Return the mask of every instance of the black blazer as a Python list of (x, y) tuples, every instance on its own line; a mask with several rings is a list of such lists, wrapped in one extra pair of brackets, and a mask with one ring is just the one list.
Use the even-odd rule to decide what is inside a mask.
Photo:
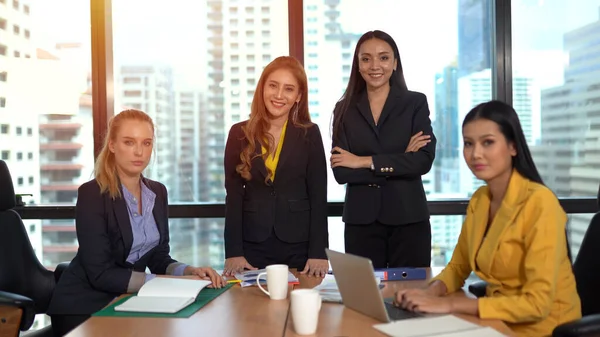
[[(332, 170), (338, 183), (347, 185), (343, 217), (343, 221), (350, 224), (370, 224), (377, 220), (383, 224), (394, 225), (409, 224), (429, 219), (429, 213), (421, 176), (430, 171), (435, 156), (436, 140), (432, 130), (426, 96), (421, 93), (401, 90), (396, 86), (392, 85), (378, 122), (375, 126), (366, 92), (359, 95), (356, 104), (350, 106), (343, 118), (341, 131), (333, 142), (333, 147), (338, 146), (358, 156), (373, 156), (374, 171), (365, 168), (357, 169), (338, 167)], [(431, 136), (431, 142), (416, 152), (404, 153), (412, 135), (420, 131)]]
[[(290, 243), (309, 242), (308, 258), (326, 258), (325, 250), (328, 246), (327, 209), (327, 167), (321, 135), (318, 126), (314, 124), (306, 129), (295, 125), (289, 120), (287, 127), (274, 181), (265, 183), (267, 170), (261, 155), (253, 159), (251, 170), (252, 179), (246, 182), (236, 171), (236, 166), (241, 163), (240, 154), (247, 143), (241, 127), (247, 123), (242, 122), (232, 126), (227, 141), (224, 160), (226, 196), (226, 211), (224, 236), (226, 257), (244, 256), (243, 241), (263, 242), (274, 232), (280, 240)], [(262, 150), (258, 144), (257, 155)]]
[(76, 228), (79, 245), (78, 252), (61, 277), (55, 289), (48, 311), (48, 315), (57, 314), (88, 315), (100, 310), (116, 297), (126, 292), (133, 271), (144, 272), (147, 266), (154, 274), (165, 274), (168, 265), (175, 262), (169, 255), (168, 202), (167, 191), (164, 185), (158, 182), (143, 178), (143, 183), (156, 194), (153, 213), (160, 235), (159, 244), (143, 256), (134, 265), (126, 261), (132, 247), (133, 235), (126, 202), (123, 198), (112, 199), (107, 193), (101, 194), (96, 179), (79, 186), (76, 208)]

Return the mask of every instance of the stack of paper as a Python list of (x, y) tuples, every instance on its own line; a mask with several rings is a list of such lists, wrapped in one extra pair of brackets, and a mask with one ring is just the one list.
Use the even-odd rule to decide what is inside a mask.
[[(256, 286), (257, 276), (261, 273), (266, 272), (266, 269), (255, 270), (245, 271), (241, 273), (236, 273), (235, 278), (241, 281), (241, 287)], [(298, 284), (299, 280), (290, 272), (288, 270), (288, 282), (292, 284)], [(261, 285), (266, 285), (266, 275), (261, 276)]]
[(333, 275), (327, 274), (320, 284), (313, 288), (318, 291), (321, 297), (323, 302), (342, 303), (342, 299), (335, 279)]
[(431, 336), (440, 337), (499, 337), (504, 335), (491, 328), (477, 325), (452, 315), (446, 315), (442, 316), (406, 319), (385, 324), (380, 324), (374, 325), (374, 328), (389, 336), (396, 337), (427, 337)]
[[(312, 289), (318, 290), (323, 302), (342, 303), (342, 298), (338, 288), (337, 283), (333, 274), (327, 274), (320, 284)], [(382, 288), (381, 280), (376, 276), (376, 281), (378, 285)]]

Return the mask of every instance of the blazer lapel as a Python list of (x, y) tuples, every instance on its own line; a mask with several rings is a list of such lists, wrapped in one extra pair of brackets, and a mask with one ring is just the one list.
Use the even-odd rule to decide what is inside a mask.
[(474, 270), (478, 270), (480, 266), (478, 266), (476, 260), (482, 243), (486, 225), (488, 221), (490, 202), (489, 193), (486, 186), (485, 189), (479, 198), (473, 206), (475, 210), (472, 215), (468, 227), (470, 231), (470, 243), (469, 241), (470, 252), (469, 256), (473, 271)]
[(142, 180), (147, 187), (155, 194), (155, 198), (154, 205), (152, 213), (156, 223), (157, 229), (160, 235), (159, 243), (163, 243), (164, 239), (166, 239), (165, 231), (168, 227), (168, 220), (166, 214), (166, 210), (163, 206), (165, 203), (164, 198), (165, 196), (159, 191), (155, 190), (151, 188), (149, 183), (143, 178)]
[(262, 148), (257, 138), (256, 143), (255, 157), (252, 161), (252, 168), (259, 172), (262, 176), (263, 180), (267, 175), (267, 171), (264, 160), (262, 156)]
[[(501, 242), (505, 230), (513, 224), (521, 209), (522, 202), (527, 195), (528, 181), (515, 171), (513, 170), (510, 180), (509, 185), (503, 200), (488, 230), (485, 240), (481, 245), (479, 254), (483, 254), (488, 258), (479, 261), (485, 262), (478, 265), (479, 269), (484, 273), (489, 276), (491, 272), (496, 253)], [(487, 208), (480, 207), (481, 212), (489, 212), (489, 202)], [(475, 226), (485, 229), (485, 226)]]
[(357, 103), (357, 108), (360, 113), (376, 135), (379, 136), (379, 131), (376, 125), (375, 124), (370, 107), (370, 105), (366, 91), (362, 93)]
[(295, 149), (301, 139), (304, 130), (294, 125), (291, 120), (287, 122), (286, 132), (283, 141), (282, 147), (278, 162), (276, 168), (276, 176), (280, 177), (281, 172), (284, 172), (285, 162), (295, 153)]
[[(126, 260), (131, 250), (133, 242), (133, 235), (127, 207), (125, 199), (121, 197), (113, 200), (113, 207), (114, 211), (123, 240), (125, 246), (124, 253), (124, 261)], [(123, 194), (122, 190), (120, 194)]]
[[(383, 124), (390, 115), (394, 110), (397, 105), (402, 98), (402, 93), (397, 86), (392, 85), (389, 92), (377, 125), (378, 128), (381, 128)], [(397, 109), (401, 112), (406, 109)]]

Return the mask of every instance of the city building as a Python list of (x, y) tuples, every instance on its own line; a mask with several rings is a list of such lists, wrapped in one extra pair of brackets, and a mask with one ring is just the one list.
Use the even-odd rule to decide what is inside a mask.
[[(560, 197), (588, 197), (597, 195), (600, 178), (597, 169), (600, 165), (600, 82), (600, 47), (595, 42), (600, 34), (600, 19), (596, 21), (568, 32), (564, 36), (564, 50), (568, 55), (568, 63), (564, 71), (564, 84), (543, 90), (541, 94), (541, 144), (532, 149), (534, 159), (546, 184)], [(570, 237), (573, 255), (577, 254), (584, 235), (593, 214), (571, 214), (569, 223)]]

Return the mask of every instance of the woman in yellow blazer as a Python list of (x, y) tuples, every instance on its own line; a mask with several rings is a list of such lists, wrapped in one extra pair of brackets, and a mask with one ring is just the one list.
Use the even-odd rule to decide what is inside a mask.
[[(565, 226), (567, 221), (566, 215), (552, 191), (545, 187), (532, 159), (517, 115), (513, 108), (501, 101), (491, 101), (477, 106), (467, 114), (463, 123), (464, 159), (476, 177), (485, 181), (487, 185), (478, 189), (471, 198), (458, 242), (451, 260), (441, 274), (434, 278), (426, 289), (412, 289), (400, 291), (396, 294), (396, 304), (408, 310), (435, 313), (460, 313), (476, 315), (483, 319), (498, 319), (503, 321), (519, 336), (550, 336), (557, 325), (581, 318), (580, 302), (569, 257)], [(444, 297), (443, 295), (460, 290), (472, 271), (488, 284), (485, 297), (475, 299), (464, 297)]]

